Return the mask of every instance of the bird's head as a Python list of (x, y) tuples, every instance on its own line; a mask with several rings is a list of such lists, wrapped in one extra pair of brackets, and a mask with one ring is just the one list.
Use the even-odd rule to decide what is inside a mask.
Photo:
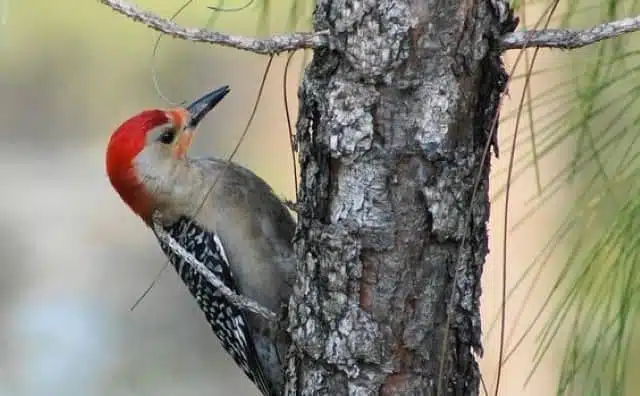
[(112, 185), (126, 204), (146, 222), (150, 224), (152, 212), (156, 209), (155, 195), (162, 194), (161, 190), (170, 188), (176, 169), (184, 160), (191, 143), (195, 129), (199, 123), (230, 91), (227, 85), (208, 93), (184, 108), (145, 110), (123, 122), (111, 136), (106, 153), (106, 166), (107, 174)]

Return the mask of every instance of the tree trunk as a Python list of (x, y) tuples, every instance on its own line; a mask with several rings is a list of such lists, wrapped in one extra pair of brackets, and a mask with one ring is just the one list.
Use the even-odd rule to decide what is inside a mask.
[(295, 345), (288, 373), (288, 393), (302, 395), (436, 395), (478, 395), (479, 370), (473, 353), (482, 354), (479, 306), (480, 280), (487, 249), (489, 155), (483, 155), (498, 112), (499, 101), (506, 79), (497, 47), (497, 37), (516, 28), (510, 10), (500, 1), (474, 0), (463, 2), (438, 2), (431, 0), (318, 0), (313, 24), (316, 31), (331, 30), (333, 48), (316, 51), (300, 88), (300, 111), (297, 129), (301, 166), (300, 209), (296, 243), (299, 276), (289, 310), (290, 332)]

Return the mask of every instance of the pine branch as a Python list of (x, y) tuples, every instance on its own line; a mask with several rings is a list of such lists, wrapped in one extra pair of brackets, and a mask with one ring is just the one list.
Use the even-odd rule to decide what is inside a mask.
[(515, 32), (505, 35), (502, 40), (502, 47), (504, 50), (536, 47), (570, 49), (574, 49), (590, 45), (602, 40), (614, 38), (623, 34), (634, 32), (640, 30), (640, 16), (636, 16), (606, 23), (587, 29), (582, 30), (564, 29), (548, 29), (537, 31), (525, 31)]
[(277, 54), (282, 52), (308, 48), (315, 48), (327, 46), (328, 38), (327, 33), (295, 33), (272, 36), (266, 39), (260, 39), (249, 37), (226, 34), (200, 28), (189, 28), (180, 26), (174, 22), (147, 11), (140, 10), (134, 5), (122, 0), (99, 0), (99, 2), (122, 14), (155, 30), (173, 37), (198, 42), (210, 43), (261, 54)]
[[(140, 10), (134, 5), (122, 0), (99, 0), (99, 2), (122, 14), (155, 30), (173, 37), (191, 41), (209, 43), (252, 52), (260, 54), (274, 54), (301, 49), (316, 49), (330, 46), (328, 31), (312, 33), (295, 33), (275, 35), (265, 39), (226, 34), (205, 29), (183, 27), (170, 20), (161, 17), (148, 11)], [(505, 35), (500, 42), (503, 50), (519, 49), (536, 47), (547, 48), (573, 49), (583, 47), (604, 40), (614, 38), (623, 34), (640, 30), (640, 16), (605, 23), (585, 30), (563, 29), (551, 29), (513, 32)]]

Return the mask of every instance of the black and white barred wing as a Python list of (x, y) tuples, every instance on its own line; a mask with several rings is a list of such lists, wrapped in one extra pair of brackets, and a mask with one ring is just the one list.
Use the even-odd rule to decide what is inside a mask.
[[(244, 312), (231, 303), (201, 275), (182, 258), (171, 250), (167, 245), (160, 241), (161, 247), (187, 287), (198, 303), (206, 318), (225, 349), (246, 374), (258, 387), (264, 395), (272, 395), (271, 387), (265, 376), (254, 345)], [(238, 293), (222, 243), (216, 234), (183, 217), (165, 229), (178, 243), (204, 265), (230, 289)]]

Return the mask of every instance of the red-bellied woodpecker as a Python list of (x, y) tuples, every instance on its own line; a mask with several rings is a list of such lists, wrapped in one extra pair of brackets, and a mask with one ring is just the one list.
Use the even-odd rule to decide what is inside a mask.
[[(295, 226), (292, 216), (266, 183), (252, 172), (233, 163), (213, 158), (194, 159), (187, 156), (195, 128), (208, 112), (219, 103), (230, 90), (226, 85), (205, 95), (185, 108), (146, 110), (125, 121), (111, 136), (106, 155), (106, 169), (111, 183), (124, 202), (152, 228), (155, 211), (161, 215), (163, 229), (232, 290), (254, 300), (274, 312), (280, 312), (281, 305), (286, 303), (291, 292), (295, 269), (291, 243)], [(288, 345), (287, 337), (272, 323), (258, 315), (243, 311), (231, 303), (197, 271), (160, 240), (163, 250), (199, 305), (223, 346), (265, 396), (282, 394), (283, 361)]]

